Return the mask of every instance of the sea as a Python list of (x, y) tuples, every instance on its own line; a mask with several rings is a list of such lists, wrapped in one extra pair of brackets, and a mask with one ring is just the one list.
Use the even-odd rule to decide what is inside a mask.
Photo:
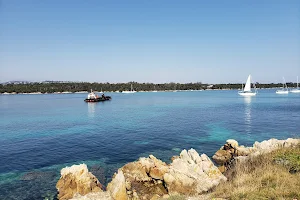
[(125, 164), (136, 160), (141, 157), (146, 157), (151, 154), (170, 164), (170, 158), (175, 155), (179, 155), (182, 150), (193, 148), (200, 154), (205, 153), (210, 157), (229, 139), (236, 139), (240, 145), (252, 146), (255, 141), (262, 141), (272, 138), (283, 139), (300, 137), (300, 94), (277, 95), (273, 89), (259, 89), (256, 97), (243, 97), (238, 95), (236, 90), (219, 90), (164, 92), (138, 92), (133, 94), (111, 93), (104, 93), (112, 97), (111, 101), (92, 103), (83, 102), (88, 93), (58, 94), (34, 94), (0, 95), (0, 199), (17, 200), (56, 199), (56, 183), (60, 176), (60, 169), (75, 164), (86, 163), (90, 171), (105, 185), (110, 181), (114, 172)]

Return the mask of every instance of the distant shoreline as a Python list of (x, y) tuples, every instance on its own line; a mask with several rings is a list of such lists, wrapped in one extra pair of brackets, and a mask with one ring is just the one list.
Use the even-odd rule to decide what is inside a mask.
[[(36, 95), (53, 94), (86, 94), (90, 92), (86, 91), (79, 91), (75, 92), (66, 91), (62, 92), (44, 92), (46, 93), (38, 92), (22, 93), (12, 92), (8, 92), (0, 93), (2, 95)], [(194, 90), (171, 90), (147, 91), (136, 91), (141, 93), (154, 92), (193, 92), (210, 91), (220, 91), (237, 90), (237, 91), (242, 89), (233, 89), (227, 88), (229, 89), (212, 89)], [(275, 87), (273, 88), (256, 88), (259, 90), (265, 90), (265, 89), (269, 90), (276, 89), (280, 89), (280, 87)], [(121, 93), (123, 92), (117, 91), (103, 91), (103, 93)], [(96, 93), (101, 93), (98, 91), (93, 91)]]

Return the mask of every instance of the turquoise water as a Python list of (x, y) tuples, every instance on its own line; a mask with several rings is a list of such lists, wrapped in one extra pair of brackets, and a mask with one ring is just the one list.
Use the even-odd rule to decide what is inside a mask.
[(72, 164), (87, 163), (89, 167), (102, 183), (107, 183), (115, 170), (125, 163), (133, 161), (140, 157), (152, 154), (168, 163), (172, 155), (178, 155), (182, 149), (194, 148), (200, 153), (205, 153), (212, 156), (228, 138), (236, 139), (241, 145), (251, 145), (255, 142), (271, 138), (283, 139), (300, 136), (300, 94), (276, 95), (274, 90), (260, 90), (256, 97), (247, 98), (238, 96), (236, 89), (230, 91), (212, 91), (137, 93), (133, 94), (107, 93), (113, 97), (111, 101), (95, 103), (87, 103), (83, 101), (87, 94), (56, 94), (34, 95), (0, 95), (0, 162), (0, 199), (33, 199), (54, 198), (56, 193), (55, 185), (61, 168)]

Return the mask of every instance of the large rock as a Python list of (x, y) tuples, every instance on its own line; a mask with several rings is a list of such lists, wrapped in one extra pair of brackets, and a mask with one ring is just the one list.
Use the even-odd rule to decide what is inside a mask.
[(111, 182), (108, 184), (107, 189), (110, 193), (112, 198), (116, 199), (117, 200), (127, 200), (127, 193), (126, 189), (125, 178), (122, 170), (118, 170), (118, 173), (115, 174)]
[(81, 164), (79, 165), (74, 165), (70, 167), (66, 167), (61, 170), (61, 176), (59, 180), (56, 185), (56, 187), (58, 191), (58, 199), (63, 200), (70, 199), (77, 193), (81, 195), (84, 195), (91, 192), (98, 192), (102, 191), (102, 186), (101, 184), (95, 176), (89, 172), (86, 165), (85, 164)]
[(130, 199), (149, 199), (157, 197), (161, 197), (168, 193), (162, 182), (164, 174), (168, 171), (168, 165), (152, 155), (147, 158), (143, 157), (138, 160), (139, 161), (129, 163), (122, 167), (121, 169), (124, 174), (126, 187), (129, 200)]
[(164, 181), (170, 195), (177, 194), (191, 195), (200, 194), (209, 190), (221, 182), (226, 180), (226, 178), (212, 162), (205, 154), (200, 155), (193, 149), (188, 150), (190, 151), (183, 150), (180, 154), (179, 158), (174, 159), (169, 168), (169, 170), (164, 176)]
[(257, 151), (261, 153), (267, 153), (275, 150), (279, 148), (283, 148), (296, 146), (296, 145), (300, 144), (300, 140), (299, 139), (295, 139), (289, 138), (286, 140), (279, 140), (272, 138), (273, 139), (263, 141), (259, 143), (260, 142), (255, 142), (253, 145), (254, 152), (255, 151)]
[(232, 158), (233, 157), (230, 151), (222, 150), (218, 150), (214, 155), (212, 158), (213, 158), (213, 159), (217, 164), (224, 165), (224, 164), (229, 162)]

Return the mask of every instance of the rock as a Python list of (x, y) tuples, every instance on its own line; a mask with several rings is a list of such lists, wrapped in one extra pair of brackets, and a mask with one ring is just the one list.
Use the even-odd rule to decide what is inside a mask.
[(217, 164), (224, 165), (224, 164), (229, 162), (232, 158), (233, 157), (230, 151), (226, 150), (218, 150), (214, 155), (213, 157), (212, 157)]
[(253, 152), (253, 148), (252, 147), (248, 147), (241, 146), (237, 147), (236, 148), (237, 152), (237, 156), (246, 156), (252, 153)]
[(149, 172), (146, 166), (141, 164), (140, 162), (131, 162), (122, 167), (122, 171), (126, 174), (129, 179), (133, 179), (139, 181), (150, 181), (151, 179), (148, 175)]
[(135, 190), (133, 193), (133, 200), (139, 200), (140, 199), (137, 193), (136, 192)]
[(80, 195), (84, 195), (91, 192), (98, 192), (102, 191), (102, 186), (101, 184), (95, 176), (89, 172), (86, 165), (85, 164), (82, 164), (78, 165), (74, 165), (70, 167), (66, 167), (61, 170), (61, 176), (59, 180), (56, 185), (56, 187), (58, 191), (58, 199), (63, 200), (67, 199), (71, 199), (74, 195), (74, 194), (79, 193)]
[(226, 167), (223, 165), (219, 166), (218, 168), (222, 174), (223, 173), (226, 171)]
[(154, 195), (149, 199), (152, 200), (159, 200), (160, 198), (160, 196), (158, 195)]
[(180, 153), (180, 157), (174, 160), (171, 164), (168, 172), (164, 176), (164, 181), (166, 185), (170, 195), (177, 194), (192, 195), (196, 194), (200, 194), (207, 191), (217, 185), (222, 181), (226, 181), (226, 178), (205, 154), (199, 155), (193, 148), (188, 151), (184, 150)]
[(150, 171), (149, 175), (154, 179), (164, 180), (163, 179), (164, 174), (168, 171), (168, 167), (164, 166), (154, 166), (156, 167), (152, 167), (150, 170)]
[(74, 197), (70, 200), (114, 200), (109, 196), (111, 195), (107, 192), (93, 192), (89, 193), (83, 196), (79, 194), (78, 193), (74, 195)]
[(238, 142), (236, 140), (232, 139), (229, 139), (225, 142), (228, 144), (233, 148), (234, 148), (238, 147)]
[(172, 156), (171, 159), (172, 162), (174, 160), (180, 157), (178, 156)]
[(300, 140), (299, 139), (295, 139), (289, 138), (286, 140), (279, 140), (272, 138), (273, 139), (263, 141), (259, 143), (260, 142), (255, 142), (253, 145), (253, 147), (254, 151), (258, 151), (261, 153), (267, 153), (275, 150), (279, 148), (286, 147), (292, 147), (297, 145), (300, 144)]
[[(265, 153), (268, 153), (275, 150), (279, 148), (292, 147), (297, 145), (300, 144), (300, 139), (295, 139), (289, 138), (286, 140), (281, 140), (273, 139), (267, 140), (260, 142), (255, 142), (252, 147), (238, 146), (238, 142), (234, 140), (230, 139), (226, 141), (226, 144), (221, 147), (215, 154), (213, 158), (216, 163), (220, 165), (225, 165), (220, 167), (221, 171), (224, 169), (226, 170), (231, 167), (231, 165), (235, 162), (230, 162), (234, 160), (238, 161), (242, 161), (241, 160), (245, 161), (247, 160), (243, 157), (240, 156), (246, 156), (255, 157)], [(241, 157), (241, 159), (238, 158)]]
[(127, 190), (131, 190), (131, 183), (128, 179), (127, 181), (126, 179), (125, 184)]
[(114, 176), (111, 182), (108, 184), (107, 189), (109, 192), (112, 198), (118, 200), (127, 200), (127, 196), (126, 187), (125, 178), (122, 170), (118, 170), (118, 173), (114, 175)]
[(300, 144), (300, 139), (298, 139), (288, 138), (288, 139), (284, 141), (283, 146), (284, 147), (294, 147)]
[(137, 199), (137, 198), (144, 199), (142, 198), (150, 199), (154, 195), (162, 196), (168, 193), (162, 182), (164, 174), (168, 171), (168, 165), (152, 155), (147, 158), (143, 157), (137, 161), (129, 163), (125, 165), (120, 169), (123, 173), (125, 178), (125, 185), (127, 190), (132, 190), (133, 193), (129, 195), (133, 197), (129, 197)]

